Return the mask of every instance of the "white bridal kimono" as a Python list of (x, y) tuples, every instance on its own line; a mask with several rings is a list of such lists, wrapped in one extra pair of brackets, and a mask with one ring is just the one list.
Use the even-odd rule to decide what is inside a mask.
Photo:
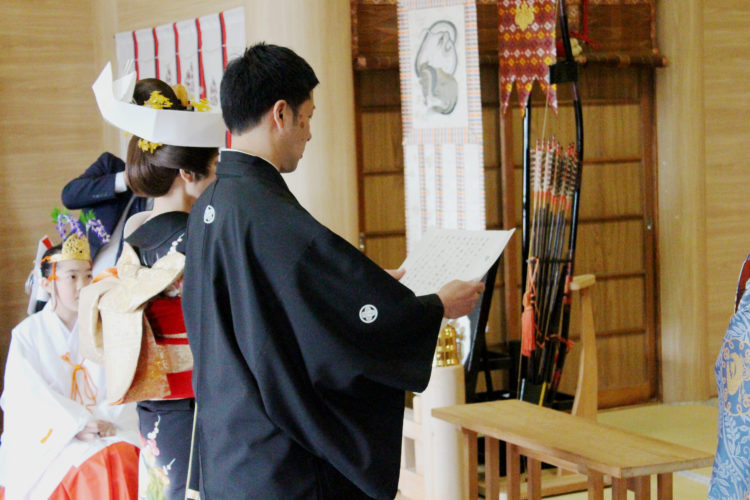
[[(111, 406), (106, 402), (104, 371), (102, 367), (85, 359), (81, 365), (85, 370), (78, 369), (74, 375), (75, 366), (82, 362), (78, 347), (78, 327), (68, 330), (49, 304), (42, 311), (28, 317), (13, 330), (7, 358), (3, 392), (0, 402), (4, 415), (4, 425), (0, 448), (0, 485), (4, 486), (7, 500), (26, 498), (48, 498), (72, 466), (79, 466), (97, 452), (116, 442), (123, 441), (139, 446), (137, 418), (134, 404)], [(113, 423), (116, 428), (116, 435), (87, 442), (74, 438), (91, 420), (103, 420)], [(79, 401), (73, 399), (73, 376), (80, 394)]]

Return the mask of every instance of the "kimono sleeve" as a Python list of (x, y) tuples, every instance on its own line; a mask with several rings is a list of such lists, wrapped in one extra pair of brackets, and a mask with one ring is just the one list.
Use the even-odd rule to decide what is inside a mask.
[[(437, 295), (418, 297), (347, 242), (327, 229), (311, 241), (286, 282), (281, 298), (310, 372), (314, 379), (318, 373), (325, 378), (333, 366), (338, 372), (334, 378), (360, 377), (400, 390), (422, 391), (428, 383), (439, 328), (443, 313), (443, 306)], [(336, 380), (337, 386), (344, 381)]]
[(8, 491), (27, 491), (50, 464), (92, 417), (83, 406), (52, 389), (42, 376), (43, 368), (36, 355), (35, 348), (27, 339), (13, 334), (7, 358), (3, 392), (0, 404), (4, 413), (3, 446), (4, 477)]

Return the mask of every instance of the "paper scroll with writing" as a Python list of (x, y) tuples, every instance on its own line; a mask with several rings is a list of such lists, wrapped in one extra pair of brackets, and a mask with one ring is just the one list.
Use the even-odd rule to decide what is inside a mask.
[(406, 271), (401, 283), (408, 287), (417, 295), (436, 293), (445, 284), (456, 279), (468, 281), (481, 279), (500, 256), (507, 245), (514, 230), (490, 231), (432, 229), (427, 231), (412, 249), (401, 267)]

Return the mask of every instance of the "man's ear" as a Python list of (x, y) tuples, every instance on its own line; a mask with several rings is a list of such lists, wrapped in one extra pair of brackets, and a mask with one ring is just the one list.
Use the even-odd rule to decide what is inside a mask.
[(279, 100), (274, 103), (271, 111), (272, 115), (272, 119), (275, 126), (279, 129), (284, 129), (284, 115), (292, 112), (288, 104), (285, 100)]

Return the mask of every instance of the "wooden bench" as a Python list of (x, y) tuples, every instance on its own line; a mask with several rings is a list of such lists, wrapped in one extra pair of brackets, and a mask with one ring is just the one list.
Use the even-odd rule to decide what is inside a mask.
[(433, 416), (447, 421), (461, 428), (464, 438), (463, 451), (468, 468), (468, 499), (478, 499), (477, 448), (477, 435), (485, 435), (485, 499), (497, 500), (500, 492), (499, 469), (499, 441), (506, 441), (507, 500), (520, 500), (520, 456), (527, 456), (528, 499), (533, 500), (541, 499), (541, 462), (587, 475), (588, 483), (588, 499), (603, 500), (604, 475), (612, 478), (612, 500), (625, 500), (628, 488), (634, 491), (636, 500), (648, 500), (650, 496), (650, 475), (657, 474), (658, 500), (672, 499), (672, 472), (709, 466), (714, 462), (712, 454), (637, 434), (564, 413), (517, 400), (506, 400), (433, 409)]

